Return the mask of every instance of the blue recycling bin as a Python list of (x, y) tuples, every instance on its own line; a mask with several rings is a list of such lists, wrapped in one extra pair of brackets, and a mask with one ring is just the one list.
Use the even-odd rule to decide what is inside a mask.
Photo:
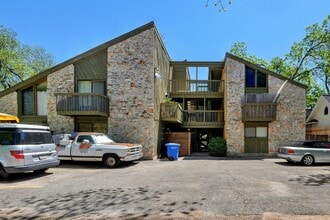
[(167, 156), (169, 160), (178, 160), (179, 154), (179, 152), (180, 144), (176, 143), (167, 143), (166, 145), (165, 143), (167, 154)]

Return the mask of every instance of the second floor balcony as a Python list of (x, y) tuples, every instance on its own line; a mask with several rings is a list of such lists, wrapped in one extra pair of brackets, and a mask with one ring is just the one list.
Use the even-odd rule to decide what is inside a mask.
[(84, 115), (103, 116), (107, 117), (109, 114), (109, 98), (103, 95), (94, 93), (60, 93), (56, 95), (56, 99), (57, 107), (56, 105), (57, 114), (61, 115), (70, 116), (80, 116)]
[(183, 128), (218, 128), (224, 126), (224, 110), (183, 110), (178, 103), (161, 103), (161, 120), (164, 122), (181, 124), (179, 125)]
[(184, 118), (182, 127), (187, 128), (216, 128), (223, 127), (224, 125), (224, 111), (222, 110), (198, 110), (194, 111), (184, 111)]
[(276, 120), (276, 103), (274, 103), (275, 94), (262, 93), (260, 94), (247, 94), (242, 97), (242, 120), (245, 122), (249, 121), (260, 122), (268, 122)]
[(219, 97), (223, 97), (224, 93), (224, 87), (225, 85), (223, 80), (170, 80), (170, 93), (171, 97), (182, 97), (180, 96), (190, 97), (203, 96), (214, 97), (218, 98)]

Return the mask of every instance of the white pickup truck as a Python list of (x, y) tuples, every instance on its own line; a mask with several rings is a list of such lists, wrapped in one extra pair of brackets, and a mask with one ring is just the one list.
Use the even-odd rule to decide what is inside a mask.
[(132, 161), (137, 160), (143, 157), (142, 146), (139, 144), (117, 143), (110, 139), (107, 135), (102, 133), (86, 132), (80, 132), (73, 135), (65, 135), (63, 139), (57, 144), (58, 159), (61, 160), (86, 161), (102, 161), (106, 167), (111, 168), (117, 167), (121, 161)]

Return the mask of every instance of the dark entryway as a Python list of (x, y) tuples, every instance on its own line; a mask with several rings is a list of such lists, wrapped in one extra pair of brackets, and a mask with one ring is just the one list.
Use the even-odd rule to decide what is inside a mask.
[(191, 151), (194, 152), (207, 152), (208, 150), (208, 145), (210, 138), (219, 136), (222, 137), (223, 137), (223, 129), (212, 129), (203, 128), (199, 128), (195, 129), (191, 129), (192, 133), (191, 138)]

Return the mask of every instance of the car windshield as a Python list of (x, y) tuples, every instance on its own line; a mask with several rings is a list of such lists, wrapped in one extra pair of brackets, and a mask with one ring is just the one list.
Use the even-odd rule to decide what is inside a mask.
[(96, 141), (98, 143), (113, 143), (115, 142), (106, 135), (104, 134), (98, 134), (100, 135), (95, 135)]

